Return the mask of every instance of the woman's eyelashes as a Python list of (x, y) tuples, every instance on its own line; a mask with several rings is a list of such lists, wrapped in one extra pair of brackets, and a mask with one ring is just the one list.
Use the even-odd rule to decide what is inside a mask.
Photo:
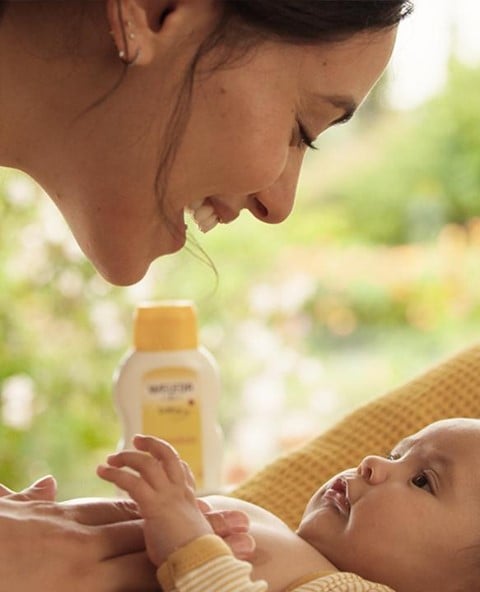
[[(295, 135), (297, 139), (294, 145), (299, 148), (305, 147), (305, 146), (313, 150), (318, 150), (318, 147), (313, 144), (316, 138), (309, 133), (306, 128), (301, 121), (297, 118), (297, 129), (294, 135)], [(323, 129), (327, 129), (331, 127), (336, 125), (340, 125), (348, 122), (352, 117), (354, 113), (347, 113), (342, 117), (332, 122), (327, 126)]]
[(297, 121), (298, 130), (297, 134), (298, 138), (297, 146), (300, 147), (305, 146), (313, 150), (317, 150), (317, 147), (313, 143), (314, 139), (307, 131), (304, 125), (299, 121)]

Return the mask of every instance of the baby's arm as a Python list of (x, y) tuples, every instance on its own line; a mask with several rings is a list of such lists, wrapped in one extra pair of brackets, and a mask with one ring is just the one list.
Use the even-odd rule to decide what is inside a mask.
[[(206, 592), (228, 590), (239, 592), (264, 592), (268, 589), (264, 582), (252, 582), (250, 578), (251, 565), (234, 557), (230, 549), (221, 538), (212, 534), (212, 529), (197, 507), (190, 471), (171, 446), (153, 437), (135, 437), (134, 444), (138, 451), (126, 451), (108, 456), (108, 464), (98, 467), (99, 476), (127, 491), (136, 502), (145, 521), (145, 539), (149, 557), (159, 567), (158, 576), (164, 592)], [(124, 471), (123, 467), (133, 469), (137, 474)]]
[[(210, 525), (198, 508), (188, 467), (179, 457), (175, 450), (167, 443), (156, 438), (145, 436), (137, 436), (133, 442), (138, 451), (128, 450), (110, 455), (107, 460), (109, 465), (101, 465), (98, 469), (99, 476), (126, 491), (138, 505), (145, 522), (144, 528), (147, 551), (152, 562), (159, 567), (173, 551), (202, 536), (214, 533)], [(133, 469), (137, 474), (123, 470), (123, 466)]]

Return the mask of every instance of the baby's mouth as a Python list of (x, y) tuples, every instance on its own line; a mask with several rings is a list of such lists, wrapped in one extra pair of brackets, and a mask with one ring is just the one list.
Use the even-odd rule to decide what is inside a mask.
[(211, 204), (202, 199), (203, 200), (198, 200), (190, 204), (186, 209), (192, 216), (198, 227), (204, 234), (211, 230), (220, 222), (219, 218)]
[(327, 488), (323, 496), (324, 499), (333, 503), (341, 513), (347, 516), (349, 515), (351, 506), (348, 497), (347, 482), (344, 478), (339, 477)]

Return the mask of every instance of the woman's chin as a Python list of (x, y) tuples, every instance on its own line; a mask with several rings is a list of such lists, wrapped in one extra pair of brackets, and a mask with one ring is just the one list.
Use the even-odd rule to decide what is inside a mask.
[(182, 211), (175, 225), (156, 225), (146, 229), (145, 233), (129, 231), (106, 234), (97, 229), (89, 234), (74, 234), (80, 247), (87, 258), (106, 281), (116, 286), (129, 286), (137, 283), (142, 280), (147, 273), (152, 262), (163, 256), (173, 254), (182, 249), (186, 241), (186, 227)]
[(109, 283), (116, 286), (129, 286), (137, 283), (143, 279), (149, 268), (150, 263), (143, 265), (133, 265), (135, 266), (122, 265), (120, 261), (113, 265), (104, 265), (94, 264), (97, 270), (104, 279)]
[(186, 241), (186, 236), (184, 232), (182, 236), (171, 237), (167, 244), (162, 244), (154, 252), (147, 255), (138, 254), (134, 255), (131, 251), (103, 257), (90, 258), (94, 266), (103, 278), (108, 282), (117, 286), (129, 286), (137, 283), (145, 277), (152, 262), (163, 256), (173, 254), (182, 249)]

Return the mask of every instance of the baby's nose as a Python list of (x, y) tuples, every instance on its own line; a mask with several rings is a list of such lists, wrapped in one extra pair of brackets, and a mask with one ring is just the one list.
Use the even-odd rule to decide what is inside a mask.
[(390, 461), (379, 456), (370, 455), (364, 458), (361, 462), (357, 470), (360, 476), (371, 485), (376, 485), (385, 481), (388, 476), (388, 468)]

